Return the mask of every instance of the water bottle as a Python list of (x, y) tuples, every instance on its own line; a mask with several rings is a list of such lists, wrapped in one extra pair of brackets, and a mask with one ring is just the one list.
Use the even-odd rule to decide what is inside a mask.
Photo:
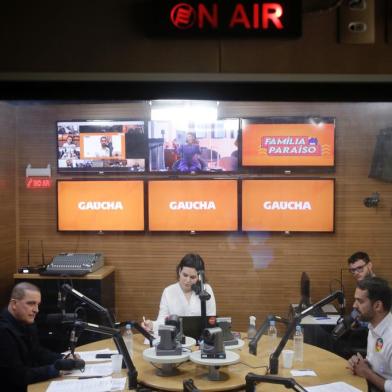
[(268, 353), (271, 354), (275, 351), (277, 343), (277, 330), (275, 324), (275, 320), (270, 320), (269, 324), (268, 335), (268, 341), (269, 345), (268, 349)]
[(249, 324), (247, 332), (247, 336), (249, 340), (253, 339), (256, 334), (257, 330), (256, 329), (256, 317), (254, 316), (250, 316), (249, 319)]
[(125, 329), (123, 335), (123, 339), (126, 347), (131, 358), (133, 357), (133, 337), (132, 328), (131, 324), (126, 324)]
[(303, 361), (303, 336), (302, 329), (300, 325), (298, 325), (297, 324), (295, 333), (293, 338), (294, 354), (294, 361)]

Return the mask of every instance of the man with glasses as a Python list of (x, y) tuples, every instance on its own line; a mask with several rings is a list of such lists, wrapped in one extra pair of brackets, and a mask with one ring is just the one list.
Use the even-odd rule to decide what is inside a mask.
[(56, 369), (55, 362), (59, 359), (63, 358), (63, 355), (50, 351), (42, 347), (39, 343), (36, 328), (34, 321), (39, 310), (39, 306), (41, 302), (41, 294), (39, 288), (32, 284), (25, 282), (21, 282), (13, 288), (8, 306), (0, 313), (0, 374), (1, 384), (3, 387), (7, 386), (6, 390), (16, 392), (27, 391), (27, 385), (33, 383), (46, 380), (60, 375), (60, 371)]
[(367, 253), (359, 251), (355, 253), (348, 258), (349, 272), (351, 272), (353, 276), (356, 280), (358, 282), (362, 280), (367, 277), (371, 277), (375, 276), (372, 269), (373, 267), (372, 263)]
[[(366, 321), (360, 320), (357, 310), (354, 308), (349, 315), (342, 317), (338, 324), (332, 332), (326, 327), (320, 326), (315, 326), (308, 332), (308, 336), (305, 335), (305, 342), (316, 345), (320, 347), (333, 352), (347, 359), (352, 355), (353, 351), (358, 349), (364, 353), (366, 350), (367, 334), (368, 330)], [(373, 266), (368, 254), (361, 251), (357, 251), (348, 258), (348, 270), (353, 276), (356, 281), (359, 282), (366, 278), (374, 277)]]

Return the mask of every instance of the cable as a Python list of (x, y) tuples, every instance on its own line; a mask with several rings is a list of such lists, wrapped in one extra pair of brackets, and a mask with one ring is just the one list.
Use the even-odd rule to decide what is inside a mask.
[(240, 363), (252, 369), (258, 369), (265, 368), (267, 370), (270, 368), (267, 365), (255, 366), (250, 365), (244, 362), (240, 361), (239, 363)]

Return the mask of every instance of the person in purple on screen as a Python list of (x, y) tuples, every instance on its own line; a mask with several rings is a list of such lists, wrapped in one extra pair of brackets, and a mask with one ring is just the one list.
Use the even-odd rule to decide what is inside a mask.
[(186, 143), (181, 145), (177, 149), (177, 154), (181, 157), (173, 166), (173, 170), (184, 172), (197, 172), (202, 171), (205, 166), (204, 161), (200, 158), (201, 150), (195, 134), (192, 132), (188, 132), (186, 138)]

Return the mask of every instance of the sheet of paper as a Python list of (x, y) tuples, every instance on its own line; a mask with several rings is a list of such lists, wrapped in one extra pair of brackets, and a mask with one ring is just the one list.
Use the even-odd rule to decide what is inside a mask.
[(111, 361), (111, 358), (96, 358), (97, 353), (98, 354), (116, 354), (119, 352), (116, 350), (111, 350), (107, 348), (100, 350), (92, 351), (76, 352), (81, 358), (83, 360), (87, 362), (107, 362)]
[(110, 391), (113, 385), (112, 381), (112, 377), (106, 377), (102, 378), (94, 378), (82, 380), (72, 380), (52, 381), (49, 386), (46, 392), (76, 392), (74, 391), (83, 392), (92, 392), (90, 391), (99, 392), (103, 392)]
[(309, 392), (360, 392), (362, 391), (344, 382), (334, 382), (334, 383), (320, 385), (318, 386), (308, 387), (305, 389)]
[(290, 371), (291, 375), (295, 377), (313, 376), (317, 376), (317, 375), (313, 370), (309, 369), (294, 369)]
[(111, 361), (110, 363), (94, 364), (86, 364), (84, 371), (83, 373), (81, 370), (76, 369), (66, 374), (64, 374), (64, 376), (69, 377), (83, 377), (102, 376), (102, 377), (106, 376), (110, 376), (112, 373), (112, 368)]
[(112, 378), (111, 381), (112, 379), (111, 387), (111, 391), (123, 391), (125, 388), (126, 381), (126, 377), (122, 378)]
[(340, 315), (335, 315), (329, 314), (331, 315), (327, 315), (327, 317), (314, 317), (309, 315), (305, 317), (301, 320), (301, 325), (307, 325), (305, 324), (316, 325), (336, 325), (338, 320), (340, 317)]

